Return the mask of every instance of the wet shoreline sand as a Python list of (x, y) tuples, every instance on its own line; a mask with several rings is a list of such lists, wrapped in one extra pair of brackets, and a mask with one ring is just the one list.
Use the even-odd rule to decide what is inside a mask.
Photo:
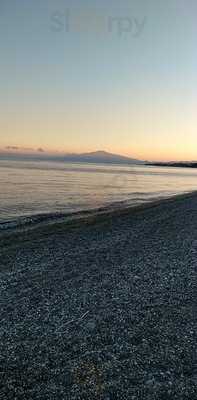
[(134, 209), (117, 211), (67, 223), (56, 223), (46, 226), (39, 226), (35, 229), (21, 229), (1, 235), (0, 242), (1, 328), (1, 399), (52, 399), (56, 398), (73, 399), (195, 399), (197, 387), (196, 330), (197, 295), (196, 288), (197, 249), (197, 193), (192, 193)]

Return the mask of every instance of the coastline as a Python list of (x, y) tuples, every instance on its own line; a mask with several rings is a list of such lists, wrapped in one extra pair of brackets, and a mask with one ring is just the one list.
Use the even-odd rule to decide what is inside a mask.
[(197, 193), (193, 192), (148, 204), (132, 209), (124, 209), (89, 216), (80, 220), (58, 223), (10, 232), (0, 237), (1, 309), (0, 345), (1, 367), (3, 371), (2, 390), (2, 397), (21, 399), (50, 398), (89, 399), (172, 399), (183, 400), (187, 398), (195, 400), (197, 387), (196, 370), (196, 270), (197, 248)]
[(113, 203), (109, 206), (105, 206), (93, 209), (78, 211), (70, 213), (51, 213), (34, 215), (25, 217), (21, 217), (15, 220), (0, 222), (0, 238), (20, 233), (20, 234), (30, 232), (35, 230), (42, 231), (40, 230), (46, 231), (48, 230), (52, 233), (56, 228), (63, 229), (76, 226), (89, 224), (95, 224), (115, 217), (127, 215), (129, 214), (131, 217), (137, 213), (170, 203), (192, 198), (197, 196), (197, 191), (192, 191), (160, 198), (135, 205), (127, 204), (127, 202)]

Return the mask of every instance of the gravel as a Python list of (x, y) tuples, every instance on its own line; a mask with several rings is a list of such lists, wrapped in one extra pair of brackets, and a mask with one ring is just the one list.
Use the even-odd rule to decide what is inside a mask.
[(0, 288), (1, 292), (0, 359), (0, 399), (29, 399), (64, 399), (68, 400), (93, 399), (113, 400), (117, 399), (176, 400), (195, 400), (197, 391), (197, 356), (196, 352), (197, 302), (196, 282), (197, 266), (197, 194), (170, 200), (146, 209), (121, 215), (110, 215), (91, 222), (68, 226), (64, 224), (37, 231), (25, 231), (17, 234), (11, 234), (0, 239)]

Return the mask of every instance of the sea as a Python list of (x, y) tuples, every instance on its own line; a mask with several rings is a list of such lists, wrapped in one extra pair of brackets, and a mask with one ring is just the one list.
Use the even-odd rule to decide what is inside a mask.
[(25, 223), (48, 220), (82, 213), (88, 211), (111, 208), (116, 209), (135, 206), (170, 197), (178, 194), (191, 192), (197, 190), (197, 169), (185, 168), (163, 167), (136, 165), (74, 163), (40, 160), (0, 159), (0, 230)]

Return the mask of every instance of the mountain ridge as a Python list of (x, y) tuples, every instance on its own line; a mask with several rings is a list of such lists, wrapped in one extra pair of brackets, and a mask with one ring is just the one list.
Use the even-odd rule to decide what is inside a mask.
[(49, 160), (69, 162), (79, 162), (102, 163), (108, 163), (129, 164), (144, 164), (144, 161), (129, 157), (121, 155), (108, 152), (104, 150), (100, 150), (91, 152), (81, 153), (48, 153), (42, 149), (43, 150), (38, 152), (31, 151), (33, 152), (19, 152), (13, 149), (13, 151), (6, 151), (0, 152), (0, 157), (2, 158), (6, 157), (16, 159), (39, 160), (37, 159), (44, 160)]
[(129, 157), (117, 154), (112, 153), (102, 150), (98, 150), (98, 151), (83, 153), (75, 153), (67, 154), (64, 156), (66, 161), (66, 159), (70, 159), (87, 162), (105, 162), (110, 163), (114, 162), (119, 163), (128, 163), (143, 164), (144, 162), (138, 159), (136, 159)]

